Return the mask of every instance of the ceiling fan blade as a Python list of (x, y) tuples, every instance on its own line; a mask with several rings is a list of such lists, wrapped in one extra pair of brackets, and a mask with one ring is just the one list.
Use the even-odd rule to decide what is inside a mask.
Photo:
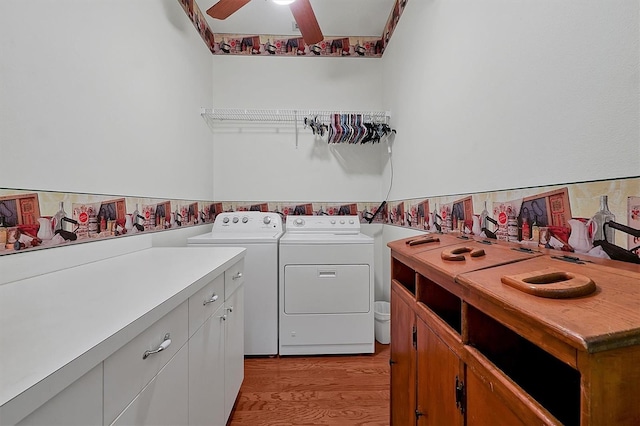
[(322, 41), (324, 37), (321, 30), (311, 5), (310, 0), (297, 0), (289, 6), (296, 22), (300, 30), (305, 43), (310, 46)]
[(223, 20), (227, 18), (249, 2), (250, 0), (220, 0), (205, 12), (213, 18)]

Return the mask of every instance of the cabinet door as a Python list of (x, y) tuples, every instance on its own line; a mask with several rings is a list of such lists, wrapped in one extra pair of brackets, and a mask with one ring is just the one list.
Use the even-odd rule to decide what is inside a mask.
[[(467, 426), (488, 424), (495, 425), (523, 426), (530, 423), (519, 417), (489, 388), (482, 381), (470, 368), (467, 368), (467, 379), (466, 383), (467, 395)], [(540, 424), (544, 423), (541, 419)]]
[(240, 285), (237, 289), (225, 302), (224, 308), (226, 312), (225, 329), (225, 361), (224, 366), (225, 388), (225, 421), (228, 419), (240, 389), (244, 376), (244, 285)]
[(163, 425), (170, 426), (188, 425), (188, 348), (185, 344), (176, 354), (144, 388), (112, 424), (114, 425), (157, 426)]
[(391, 331), (390, 353), (391, 361), (391, 426), (406, 426), (415, 424), (416, 414), (415, 415), (416, 400), (415, 349), (413, 345), (413, 330), (416, 323), (414, 310), (392, 290), (391, 295)]
[(225, 426), (224, 381), (224, 331), (225, 321), (221, 318), (224, 312), (224, 306), (220, 306), (206, 322), (194, 333), (189, 342), (189, 425), (198, 425)]
[[(460, 358), (454, 353), (449, 348), (427, 325), (424, 321), (418, 318), (417, 325), (417, 406), (420, 413), (417, 424), (421, 426), (432, 425), (436, 426), (445, 425), (463, 425), (464, 414), (456, 405), (456, 384), (464, 380), (463, 369)], [(464, 405), (464, 397), (461, 401)]]
[(102, 394), (103, 384), (102, 380), (103, 372), (102, 362), (90, 371), (59, 393), (21, 421), (18, 426), (36, 425), (49, 426), (57, 425), (74, 426), (102, 425)]

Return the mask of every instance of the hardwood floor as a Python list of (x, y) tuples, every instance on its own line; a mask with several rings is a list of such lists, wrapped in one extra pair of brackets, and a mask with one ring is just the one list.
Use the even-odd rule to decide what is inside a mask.
[(319, 356), (295, 356), (267, 358), (249, 358), (245, 360), (245, 378), (228, 426), (294, 426), (319, 425), (352, 426), (389, 426), (389, 345), (382, 345), (376, 342), (376, 353), (371, 355)]

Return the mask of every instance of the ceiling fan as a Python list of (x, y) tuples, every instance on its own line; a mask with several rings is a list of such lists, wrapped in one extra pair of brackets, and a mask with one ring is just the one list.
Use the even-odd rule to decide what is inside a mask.
[[(307, 45), (311, 46), (322, 41), (324, 37), (312, 8), (310, 0), (294, 0), (289, 6), (292, 13), (304, 40)], [(213, 18), (223, 20), (227, 18), (252, 0), (220, 0), (205, 12)]]

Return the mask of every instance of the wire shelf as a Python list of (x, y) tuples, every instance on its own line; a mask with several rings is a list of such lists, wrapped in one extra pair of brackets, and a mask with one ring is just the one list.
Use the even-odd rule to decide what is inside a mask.
[(334, 114), (353, 114), (362, 115), (364, 120), (368, 122), (381, 123), (388, 123), (390, 116), (389, 111), (374, 111), (320, 110), (260, 109), (204, 109), (203, 107), (201, 114), (206, 120), (238, 122), (289, 123), (303, 123), (305, 118), (315, 118), (319, 121), (329, 123)]
[(225, 124), (234, 126), (240, 123), (246, 123), (241, 126), (242, 129), (258, 126), (272, 127), (284, 124), (292, 125), (295, 129), (295, 146), (298, 147), (299, 125), (306, 127), (306, 123), (312, 121), (327, 124), (331, 123), (334, 118), (335, 114), (361, 115), (363, 123), (383, 124), (387, 125), (391, 114), (387, 111), (348, 111), (344, 110), (334, 111), (323, 110), (257, 109), (209, 109), (201, 108), (201, 115), (204, 119), (211, 130), (215, 132), (216, 128)]

